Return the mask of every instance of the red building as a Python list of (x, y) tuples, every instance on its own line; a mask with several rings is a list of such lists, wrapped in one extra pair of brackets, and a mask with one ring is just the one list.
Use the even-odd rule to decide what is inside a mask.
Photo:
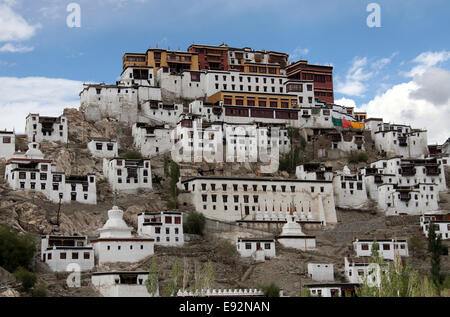
[(188, 51), (198, 53), (199, 59), (199, 70), (217, 70), (228, 71), (228, 47), (224, 46), (218, 46), (198, 45), (192, 44), (194, 45), (189, 46)]
[(314, 80), (314, 85), (315, 97), (320, 100), (329, 103), (334, 103), (333, 80), (333, 67), (331, 66), (314, 65), (308, 64), (308, 62), (304, 60), (301, 60), (286, 67), (286, 72), (289, 79), (308, 80)]

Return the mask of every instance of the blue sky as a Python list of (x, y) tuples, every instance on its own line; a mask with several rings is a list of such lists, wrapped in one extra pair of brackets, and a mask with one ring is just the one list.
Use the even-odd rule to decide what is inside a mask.
[[(450, 75), (450, 2), (445, 0), (399, 0), (377, 1), (352, 0), (278, 1), (256, 0), (194, 0), (188, 1), (164, 0), (0, 0), (0, 98), (0, 109), (9, 113), (13, 107), (15, 112), (0, 119), (0, 129), (14, 127), (18, 132), (23, 130), (24, 120), (21, 116), (30, 111), (55, 114), (66, 106), (78, 107), (78, 92), (81, 82), (114, 82), (120, 74), (123, 52), (145, 52), (148, 47), (155, 47), (185, 50), (192, 43), (216, 45), (224, 42), (231, 46), (281, 51), (291, 54), (291, 60), (306, 59), (312, 63), (334, 65), (335, 100), (369, 112), (369, 116), (382, 116), (388, 121), (411, 124), (415, 127), (429, 129), (429, 142), (444, 142), (450, 135), (450, 130), (446, 122), (450, 117), (450, 81), (444, 82)], [(81, 28), (68, 28), (66, 24), (66, 7), (71, 1), (81, 5)], [(367, 4), (377, 2), (381, 8), (381, 28), (369, 28), (366, 23)], [(7, 22), (14, 24), (14, 28), (1, 28)]]

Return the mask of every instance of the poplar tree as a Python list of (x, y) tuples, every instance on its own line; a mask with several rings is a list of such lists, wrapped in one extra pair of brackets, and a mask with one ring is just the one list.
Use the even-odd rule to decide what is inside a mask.
[(158, 294), (158, 290), (159, 284), (158, 285), (159, 274), (159, 270), (158, 265), (155, 259), (153, 256), (149, 271), (148, 279), (145, 281), (145, 285), (149, 294), (152, 296), (156, 296)]

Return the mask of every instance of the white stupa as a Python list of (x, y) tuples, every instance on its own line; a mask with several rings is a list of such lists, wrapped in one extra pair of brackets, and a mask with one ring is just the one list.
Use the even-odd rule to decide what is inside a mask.
[(300, 224), (296, 222), (293, 213), (292, 208), (290, 211), (290, 215), (287, 219), (287, 223), (283, 226), (281, 235), (278, 236), (277, 239), (279, 243), (286, 247), (298, 249), (302, 250), (315, 249), (316, 243), (315, 236), (308, 236), (303, 233)]
[(113, 206), (111, 210), (108, 211), (108, 219), (105, 224), (102, 228), (98, 230), (100, 234), (100, 238), (132, 238), (132, 228), (127, 225), (123, 219), (123, 211), (118, 208), (118, 206)]

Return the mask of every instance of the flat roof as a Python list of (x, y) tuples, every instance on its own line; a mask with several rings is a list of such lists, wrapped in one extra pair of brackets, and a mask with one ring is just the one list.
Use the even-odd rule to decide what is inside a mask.
[(332, 183), (332, 181), (320, 180), (307, 180), (291, 179), (269, 178), (265, 178), (257, 177), (253, 178), (243, 177), (236, 177), (212, 176), (208, 177), (204, 176), (196, 176), (185, 180), (180, 183), (183, 183), (188, 182), (199, 179), (200, 180), (215, 180), (213, 179), (220, 180), (243, 181), (259, 181), (280, 182), (284, 182), (305, 183)]

